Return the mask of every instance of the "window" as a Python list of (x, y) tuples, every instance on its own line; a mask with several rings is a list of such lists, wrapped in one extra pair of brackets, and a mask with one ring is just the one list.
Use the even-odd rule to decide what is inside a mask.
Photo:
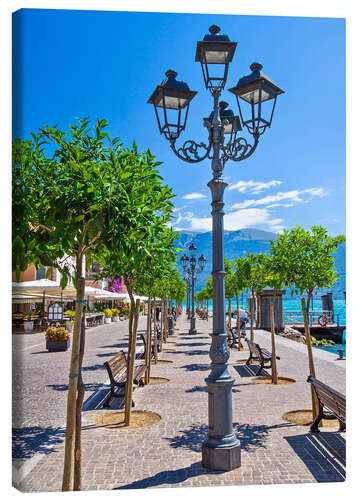
[(45, 267), (43, 268), (36, 268), (36, 280), (43, 279), (47, 278), (46, 277), (47, 268)]

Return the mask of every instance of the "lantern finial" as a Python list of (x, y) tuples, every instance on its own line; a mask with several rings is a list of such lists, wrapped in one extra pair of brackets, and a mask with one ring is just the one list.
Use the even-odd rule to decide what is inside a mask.
[(253, 62), (255, 63), (252, 63), (250, 67), (251, 71), (258, 71), (262, 70), (263, 66), (263, 65), (257, 62)]
[(212, 35), (216, 35), (217, 34), (221, 31), (220, 27), (216, 25), (212, 25), (209, 29), (209, 31)]
[(167, 70), (165, 74), (167, 77), (168, 78), (177, 78), (175, 77), (179, 74), (177, 72), (171, 69)]

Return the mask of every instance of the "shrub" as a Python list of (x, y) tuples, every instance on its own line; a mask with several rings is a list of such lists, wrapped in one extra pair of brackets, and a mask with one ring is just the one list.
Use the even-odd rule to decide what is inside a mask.
[(46, 339), (47, 341), (51, 342), (63, 340), (68, 340), (70, 339), (70, 335), (68, 331), (68, 330), (63, 327), (59, 327), (52, 326), (48, 327), (45, 333)]
[(104, 310), (105, 316), (107, 318), (111, 318), (113, 314), (112, 310), (108, 308)]
[(121, 316), (129, 316), (129, 311), (130, 311), (128, 306), (126, 306), (122, 308), (121, 312)]
[(119, 316), (119, 309), (114, 308), (112, 309), (111, 310), (113, 314), (113, 316)]

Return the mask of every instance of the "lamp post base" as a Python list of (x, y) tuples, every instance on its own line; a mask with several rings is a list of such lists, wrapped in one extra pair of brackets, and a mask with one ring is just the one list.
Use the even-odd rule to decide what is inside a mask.
[(195, 329), (190, 329), (189, 332), (189, 334), (193, 335), (197, 334), (197, 330)]
[(215, 448), (207, 446), (203, 443), (202, 452), (202, 463), (203, 467), (211, 470), (230, 471), (237, 468), (241, 467), (241, 448), (240, 443), (238, 440), (236, 445), (228, 448)]

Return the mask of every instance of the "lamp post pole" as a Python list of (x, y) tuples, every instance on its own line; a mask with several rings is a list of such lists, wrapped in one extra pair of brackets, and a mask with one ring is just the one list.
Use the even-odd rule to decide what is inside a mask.
[(194, 287), (196, 276), (196, 274), (200, 273), (204, 268), (206, 260), (203, 254), (197, 259), (196, 259), (195, 255), (197, 248), (194, 243), (191, 243), (189, 250), (192, 257), (188, 258), (185, 253), (180, 260), (181, 264), (183, 268), (186, 273), (185, 279), (187, 284), (190, 284), (190, 289), (191, 294), (188, 293), (188, 297), (191, 295), (191, 307), (189, 307), (190, 315), (190, 327), (189, 334), (197, 334), (196, 325), (195, 303), (194, 298)]
[(195, 302), (194, 298), (195, 278), (195, 274), (194, 269), (192, 269), (191, 276), (191, 324), (189, 332), (189, 334), (195, 334), (197, 333), (196, 326), (196, 321)]
[[(190, 139), (185, 141), (179, 148), (175, 143), (185, 128), (190, 104), (197, 92), (190, 90), (187, 84), (176, 80), (177, 73), (171, 69), (166, 72), (166, 78), (155, 89), (148, 102), (154, 105), (155, 113), (160, 132), (169, 141), (171, 149), (178, 158), (189, 163), (197, 163), (210, 158), (213, 176), (208, 184), (212, 197), (212, 242), (213, 264), (212, 272), (213, 282), (213, 326), (210, 352), (211, 372), (205, 380), (208, 386), (208, 432), (202, 448), (202, 462), (204, 467), (215, 470), (231, 470), (240, 466), (241, 462), (240, 443), (233, 430), (232, 417), (232, 387), (234, 380), (228, 371), (229, 348), (227, 342), (225, 319), (224, 225), (223, 223), (224, 191), (227, 185), (223, 178), (223, 169), (227, 160), (239, 162), (249, 158), (256, 150), (260, 137), (271, 125), (277, 97), (284, 92), (261, 72), (262, 65), (254, 62), (250, 67), (252, 73), (239, 79), (237, 85), (229, 90), (235, 95), (240, 116), (235, 116), (232, 110), (227, 109), (228, 103), (219, 100), (227, 81), (229, 64), (233, 58), (237, 43), (231, 41), (227, 35), (221, 35), (219, 26), (212, 25), (202, 41), (197, 42), (195, 61), (200, 62), (206, 88), (213, 96), (213, 109), (209, 117), (202, 120), (208, 131), (208, 144), (198, 143)], [(251, 145), (245, 138), (236, 135), (244, 126), (254, 140)], [(194, 280), (192, 279), (191, 330), (194, 323)], [(177, 120), (168, 120), (167, 110), (175, 110)], [(189, 259), (185, 256), (180, 261), (186, 265)]]
[(190, 307), (191, 301), (191, 287), (189, 275), (187, 272), (185, 277), (186, 283), (186, 309), (187, 319), (190, 319), (191, 315), (191, 305)]

